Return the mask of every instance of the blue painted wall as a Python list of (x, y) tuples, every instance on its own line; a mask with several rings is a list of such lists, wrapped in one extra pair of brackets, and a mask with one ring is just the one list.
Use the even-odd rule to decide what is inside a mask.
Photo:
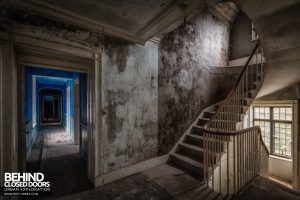
[[(39, 92), (43, 89), (56, 89), (61, 91), (63, 95), (63, 101), (62, 99), (63, 107), (63, 125), (66, 129), (67, 125), (66, 121), (67, 117), (67, 88), (70, 87), (70, 130), (71, 138), (74, 142), (74, 115), (75, 111), (74, 104), (75, 96), (74, 91), (75, 87), (74, 82), (78, 77), (80, 81), (80, 122), (85, 126), (80, 126), (81, 150), (83, 156), (86, 157), (87, 145), (87, 129), (85, 128), (87, 124), (87, 78), (86, 74), (82, 73), (71, 72), (65, 71), (42, 68), (39, 68), (27, 66), (25, 68), (25, 109), (26, 131), (29, 131), (29, 134), (26, 134), (26, 149), (31, 150), (37, 130), (40, 124), (40, 97)], [(44, 77), (37, 77), (36, 86), (36, 95), (37, 127), (31, 130), (32, 122), (32, 75), (40, 76)]]
[(25, 94), (26, 98), (25, 103), (25, 118), (26, 124), (30, 121), (32, 120), (32, 74), (31, 69), (27, 68), (25, 68)]
[(26, 125), (25, 123), (26, 135), (26, 157), (28, 157), (31, 151), (37, 132), (37, 126), (33, 127), (32, 120), (32, 70), (29, 68), (25, 68), (25, 119)]
[(74, 80), (68, 80), (65, 84), (65, 92), (66, 96), (65, 101), (65, 105), (66, 105), (64, 109), (65, 123), (66, 121), (65, 128), (67, 127), (67, 121), (66, 123), (67, 117), (67, 93), (68, 95), (67, 91), (70, 86), (70, 132), (71, 140), (74, 141), (74, 95), (75, 97), (74, 88)]
[[(40, 94), (41, 90), (46, 89), (53, 89), (58, 90), (62, 92), (62, 97), (63, 99), (65, 95), (64, 85), (49, 84), (43, 83), (42, 84), (38, 82), (35, 84), (37, 85), (36, 102), (37, 108), (36, 106), (37, 116), (37, 120), (38, 128), (40, 125), (40, 107), (41, 109), (40, 100)], [(61, 110), (63, 110), (66, 105), (62, 98), (63, 109)], [(62, 121), (64, 122), (63, 119)]]

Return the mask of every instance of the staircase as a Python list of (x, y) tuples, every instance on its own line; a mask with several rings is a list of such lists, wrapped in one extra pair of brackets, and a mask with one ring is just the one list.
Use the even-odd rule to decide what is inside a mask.
[[(249, 64), (255, 57), (257, 62), (258, 48), (259, 44), (257, 44), (242, 71), (235, 86), (221, 103), (210, 107), (210, 108), (202, 113), (187, 131), (174, 149), (170, 154), (169, 164), (174, 166), (180, 169), (194, 177), (200, 181), (204, 181), (213, 191), (226, 194), (233, 194), (237, 192), (260, 172), (261, 160), (261, 147), (265, 147), (261, 135), (259, 127), (241, 130), (242, 116), (246, 113), (259, 91), (262, 84), (264, 75), (263, 64), (258, 62)], [(252, 165), (250, 159), (254, 160)], [(247, 163), (247, 167), (243, 162)], [(230, 177), (232, 173), (234, 177)]]

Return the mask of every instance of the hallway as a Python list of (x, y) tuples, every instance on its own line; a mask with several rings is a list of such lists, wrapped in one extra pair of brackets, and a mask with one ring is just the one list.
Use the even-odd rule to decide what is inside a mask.
[(36, 172), (38, 171), (44, 173), (46, 179), (50, 181), (51, 184), (52, 196), (59, 196), (80, 191), (83, 191), (92, 188), (92, 185), (88, 179), (87, 174), (87, 170), (86, 163), (80, 156), (79, 149), (79, 145), (74, 145), (69, 135), (63, 127), (57, 126), (48, 126), (46, 127), (41, 127), (38, 134), (31, 153), (28, 160), (27, 165), (28, 171), (32, 172)]

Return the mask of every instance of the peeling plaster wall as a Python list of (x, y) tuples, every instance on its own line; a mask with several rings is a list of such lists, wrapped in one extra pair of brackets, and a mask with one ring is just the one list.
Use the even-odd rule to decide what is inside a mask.
[(233, 24), (231, 31), (230, 50), (230, 60), (232, 60), (248, 56), (251, 54), (257, 42), (256, 40), (252, 41), (252, 23), (250, 19), (242, 12), (241, 11)]
[(232, 86), (238, 74), (218, 73), (212, 73), (208, 66), (226, 66), (228, 58), (229, 42), (230, 28), (207, 12), (204, 11), (187, 23), (176, 30), (164, 36), (160, 45), (160, 56), (158, 84), (159, 86), (159, 118), (158, 126), (159, 154), (166, 154), (173, 146), (193, 121), (200, 113), (202, 109), (212, 104), (222, 100)]
[(103, 97), (104, 95), (103, 106), (106, 113), (103, 120), (104, 121), (105, 149), (105, 155), (104, 172), (115, 170), (157, 156), (157, 129), (158, 89), (157, 81), (158, 71), (158, 45), (148, 41), (144, 46), (140, 45), (131, 44), (127, 42), (111, 38), (106, 38), (105, 43), (105, 48), (103, 56)]

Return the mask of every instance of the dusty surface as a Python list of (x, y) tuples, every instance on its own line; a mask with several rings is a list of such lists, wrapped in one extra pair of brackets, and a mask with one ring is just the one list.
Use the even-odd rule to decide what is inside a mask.
[(232, 199), (237, 200), (260, 200), (264, 199), (275, 200), (283, 200), (281, 199), (290, 200), (299, 200), (300, 198), (300, 192), (296, 192), (296, 191), (289, 188), (283, 186), (278, 183), (262, 177), (258, 177), (251, 183), (241, 192), (237, 196)]
[(162, 188), (168, 192), (169, 194), (174, 195), (181, 193), (198, 185), (200, 181), (198, 181), (192, 177), (182, 171), (167, 164), (164, 164), (157, 167), (147, 170), (142, 174), (144, 174), (151, 180), (155, 182)]
[(79, 150), (79, 145), (75, 145), (71, 143), (70, 136), (62, 127), (48, 127), (40, 130), (36, 141), (33, 147), (36, 147), (30, 156), (30, 162), (28, 162), (28, 166), (32, 166), (27, 170), (32, 171), (39, 171), (44, 173), (45, 177), (51, 184), (52, 196), (59, 196), (85, 190), (93, 188), (87, 176), (86, 162), (80, 157)]

